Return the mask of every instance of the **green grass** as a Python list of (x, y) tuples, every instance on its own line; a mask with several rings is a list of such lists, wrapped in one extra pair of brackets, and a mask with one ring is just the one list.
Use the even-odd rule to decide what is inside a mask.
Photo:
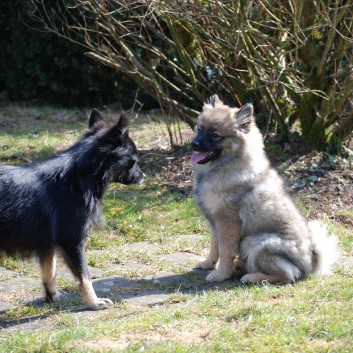
[(338, 236), (341, 250), (342, 250), (343, 254), (351, 256), (353, 255), (353, 228), (332, 221), (328, 221), (327, 223), (328, 229), (330, 232)]
[(87, 124), (66, 118), (74, 113), (70, 111), (64, 111), (46, 107), (38, 109), (14, 107), (11, 109), (4, 109), (0, 111), (0, 129), (1, 133), (0, 142), (0, 163), (22, 163), (45, 158), (61, 150), (69, 147), (85, 129)]
[[(311, 278), (292, 284), (243, 286), (237, 279), (217, 284), (206, 290), (188, 294), (177, 288), (164, 306), (138, 307), (122, 302), (116, 302), (113, 309), (100, 312), (71, 312), (72, 307), (83, 304), (78, 296), (68, 301), (42, 306), (21, 304), (16, 292), (11, 300), (19, 308), (5, 312), (0, 320), (20, 320), (30, 316), (45, 319), (46, 325), (37, 329), (35, 323), (25, 326), (21, 325), (0, 331), (0, 352), (169, 352), (321, 352), (353, 352), (353, 267), (338, 266), (333, 276), (326, 278)], [(191, 197), (167, 185), (159, 183), (151, 177), (142, 186), (131, 186), (111, 185), (104, 199), (103, 206), (104, 224), (92, 231), (87, 244), (88, 264), (99, 269), (105, 274), (110, 274), (109, 265), (132, 261), (147, 264), (151, 267), (145, 273), (152, 274), (159, 270), (188, 274), (191, 286), (206, 284), (189, 274), (192, 265), (171, 265), (158, 259), (160, 255), (186, 250), (203, 256), (207, 253), (209, 232), (207, 224), (196, 208)], [(70, 113), (45, 107), (32, 115), (25, 115), (19, 108), (0, 111), (0, 163), (19, 163), (44, 157), (68, 147), (85, 129), (82, 124), (64, 118)], [(28, 292), (35, 295), (41, 292), (38, 268), (33, 264), (2, 257), (0, 261), (1, 266), (38, 279), (38, 287)], [(353, 229), (331, 220), (328, 228), (339, 236), (344, 255), (353, 255)], [(146, 242), (158, 245), (145, 252), (131, 252), (129, 244)], [(62, 290), (77, 293), (72, 281), (60, 279), (58, 284)], [(147, 136), (148, 123), (140, 125), (136, 132), (144, 131), (143, 140), (148, 145), (156, 136)], [(195, 241), (188, 239), (199, 233), (206, 234)], [(146, 288), (154, 288), (151, 283), (145, 282)], [(132, 271), (127, 278), (137, 275)], [(301, 203), (301, 207), (305, 213), (306, 207)], [(37, 113), (42, 119), (34, 119)]]
[(146, 185), (134, 187), (113, 186), (105, 198), (104, 207), (104, 212), (106, 220), (109, 226), (116, 231), (118, 235), (122, 235), (133, 241), (139, 241), (148, 239), (150, 241), (161, 241), (166, 237), (181, 234), (198, 233), (204, 229), (204, 222), (200, 220), (200, 216), (192, 200), (179, 192), (175, 192), (164, 185), (149, 185), (148, 180)]

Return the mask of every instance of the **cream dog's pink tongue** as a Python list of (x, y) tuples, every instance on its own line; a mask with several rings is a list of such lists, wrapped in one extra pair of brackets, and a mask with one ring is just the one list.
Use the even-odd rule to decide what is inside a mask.
[(194, 152), (191, 159), (192, 163), (197, 163), (204, 159), (205, 159), (208, 154), (208, 152)]

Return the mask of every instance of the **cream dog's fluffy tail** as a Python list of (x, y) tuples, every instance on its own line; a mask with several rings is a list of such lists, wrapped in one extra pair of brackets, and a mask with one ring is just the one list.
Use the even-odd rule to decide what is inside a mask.
[(317, 260), (317, 264), (314, 270), (314, 275), (326, 276), (332, 273), (333, 266), (336, 262), (338, 260), (339, 254), (338, 238), (334, 234), (329, 234), (327, 228), (318, 221), (309, 221), (308, 224), (309, 229), (312, 235), (313, 244), (314, 244), (316, 252), (318, 256)]

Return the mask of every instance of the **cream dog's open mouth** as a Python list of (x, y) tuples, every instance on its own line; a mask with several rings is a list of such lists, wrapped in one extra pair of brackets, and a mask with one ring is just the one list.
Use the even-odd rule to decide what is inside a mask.
[(214, 159), (219, 155), (220, 151), (218, 150), (213, 150), (215, 151), (203, 152), (198, 152), (194, 151), (191, 159), (192, 163), (203, 164), (205, 164)]

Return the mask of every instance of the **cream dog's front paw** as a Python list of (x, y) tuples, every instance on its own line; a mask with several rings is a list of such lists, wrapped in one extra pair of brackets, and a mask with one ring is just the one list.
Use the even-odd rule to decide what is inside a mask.
[(231, 276), (232, 278), (233, 270), (234, 269), (224, 270), (217, 269), (213, 271), (206, 277), (206, 278), (207, 281), (211, 282), (222, 281), (230, 278)]
[(206, 259), (201, 261), (196, 264), (195, 268), (199, 268), (207, 270), (214, 269), (216, 265), (216, 262), (214, 262), (208, 259)]

